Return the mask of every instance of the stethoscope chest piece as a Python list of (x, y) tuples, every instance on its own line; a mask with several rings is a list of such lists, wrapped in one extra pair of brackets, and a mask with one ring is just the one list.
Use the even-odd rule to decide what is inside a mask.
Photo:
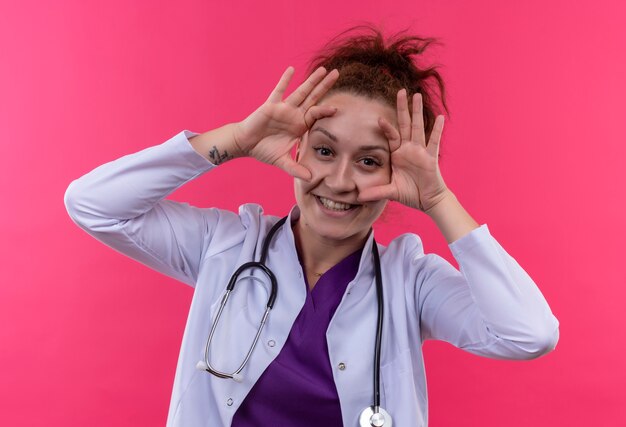
[(359, 423), (360, 427), (392, 427), (392, 419), (389, 413), (381, 407), (379, 407), (379, 411), (376, 413), (374, 412), (374, 408), (375, 407), (371, 406), (364, 409), (361, 414), (359, 419)]

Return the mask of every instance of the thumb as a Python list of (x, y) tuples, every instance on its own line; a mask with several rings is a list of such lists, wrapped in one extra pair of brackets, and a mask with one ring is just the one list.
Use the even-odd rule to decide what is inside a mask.
[(396, 200), (396, 190), (394, 184), (386, 184), (365, 189), (360, 192), (357, 200), (360, 202), (365, 202), (376, 201), (386, 199), (392, 200)]
[(296, 178), (302, 179), (306, 181), (310, 181), (312, 177), (311, 172), (307, 168), (291, 159), (290, 154), (286, 154), (280, 158), (276, 160), (275, 165), (276, 166), (285, 171), (290, 175)]

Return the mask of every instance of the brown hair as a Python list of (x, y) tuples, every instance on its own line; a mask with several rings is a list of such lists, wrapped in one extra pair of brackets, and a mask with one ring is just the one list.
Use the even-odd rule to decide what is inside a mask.
[(436, 66), (423, 67), (416, 63), (415, 57), (422, 56), (425, 50), (433, 43), (440, 43), (434, 38), (426, 38), (407, 34), (407, 30), (396, 33), (386, 40), (380, 30), (368, 24), (350, 28), (332, 39), (322, 49), (310, 62), (308, 74), (323, 65), (327, 70), (338, 69), (340, 73), (338, 80), (329, 93), (338, 92), (346, 92), (384, 101), (395, 109), (396, 105), (397, 93), (400, 89), (405, 88), (410, 101), (413, 94), (420, 93), (422, 97), (425, 132), (427, 140), (433, 128), (437, 111), (441, 108), (448, 113), (445, 97), (445, 86)]

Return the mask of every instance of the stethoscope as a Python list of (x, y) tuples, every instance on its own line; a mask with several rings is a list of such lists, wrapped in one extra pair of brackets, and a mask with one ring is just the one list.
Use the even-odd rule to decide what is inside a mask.
[[(277, 280), (272, 271), (265, 265), (270, 243), (275, 233), (286, 221), (288, 217), (284, 217), (271, 228), (264, 242), (260, 262), (252, 261), (241, 265), (232, 275), (220, 304), (215, 320), (211, 327), (204, 354), (204, 359), (196, 364), (197, 369), (206, 371), (220, 378), (232, 379), (238, 382), (242, 382), (241, 372), (247, 363), (257, 343), (270, 311), (273, 307), (277, 294)], [(271, 284), (271, 290), (266, 307), (252, 344), (240, 366), (232, 373), (221, 372), (213, 367), (209, 361), (210, 347), (219, 320), (239, 275), (244, 271), (254, 268), (261, 269), (269, 277)], [(372, 245), (372, 253), (374, 261), (378, 307), (378, 315), (375, 345), (374, 366), (374, 404), (365, 408), (360, 414), (359, 423), (361, 427), (392, 427), (392, 419), (388, 412), (380, 406), (380, 374), (381, 352), (383, 321), (383, 297), (382, 278), (379, 255), (375, 239)]]

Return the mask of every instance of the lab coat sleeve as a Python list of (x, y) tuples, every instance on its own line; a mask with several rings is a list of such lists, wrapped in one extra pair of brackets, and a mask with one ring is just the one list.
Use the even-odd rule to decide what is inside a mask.
[(164, 198), (181, 186), (211, 169), (215, 166), (195, 151), (187, 139), (196, 134), (184, 130), (166, 142), (120, 158), (100, 166), (83, 176), (71, 182), (65, 193), (64, 200), (67, 211), (74, 222), (85, 231), (108, 246), (162, 273), (193, 286), (197, 279), (201, 257), (218, 224), (227, 213), (216, 209), (199, 208)]
[(421, 270), (421, 287), (418, 294), (422, 339), (436, 339), (443, 340), (474, 354), (488, 357), (506, 359), (532, 359), (547, 353), (555, 348), (559, 335), (559, 322), (552, 313), (544, 297), (532, 279), (490, 234), (488, 227), (484, 224), (467, 235), (450, 244), (450, 248), (459, 265), (459, 271), (438, 255), (427, 255), (423, 261), (425, 265)]

